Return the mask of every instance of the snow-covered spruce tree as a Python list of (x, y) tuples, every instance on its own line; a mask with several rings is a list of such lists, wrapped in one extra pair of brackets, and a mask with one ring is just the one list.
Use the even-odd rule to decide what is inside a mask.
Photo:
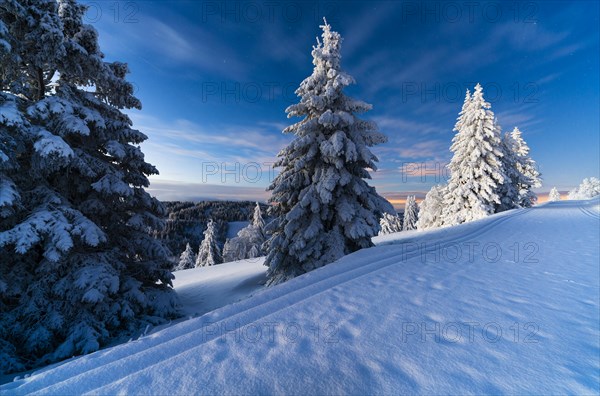
[(187, 269), (194, 268), (195, 266), (196, 257), (192, 248), (190, 244), (186, 243), (186, 248), (182, 253), (178, 264), (174, 270), (183, 270)]
[(541, 182), (540, 173), (537, 171), (535, 162), (529, 157), (529, 148), (523, 138), (519, 129), (515, 127), (511, 133), (506, 133), (503, 137), (503, 156), (502, 160), (506, 178), (499, 188), (499, 195), (502, 202), (497, 209), (498, 212), (515, 208), (528, 207), (533, 206), (537, 200), (537, 196), (532, 190), (533, 187), (541, 187)]
[(256, 203), (251, 224), (256, 227), (264, 233), (264, 231), (265, 223), (262, 215), (262, 211), (258, 202), (256, 202)]
[(207, 223), (207, 228), (204, 232), (204, 238), (200, 245), (196, 261), (195, 267), (210, 266), (218, 264), (223, 262), (219, 248), (217, 238), (216, 223), (211, 220)]
[(226, 241), (223, 251), (223, 260), (226, 262), (258, 257), (263, 255), (261, 247), (265, 241), (264, 232), (260, 227), (257, 227), (252, 224), (250, 224), (238, 232), (237, 236)]
[(515, 157), (515, 168), (519, 176), (515, 186), (518, 193), (518, 207), (531, 207), (537, 202), (537, 196), (532, 190), (532, 188), (538, 188), (542, 186), (541, 179), (541, 175), (537, 168), (535, 161), (531, 159), (529, 147), (523, 138), (520, 130), (516, 126), (510, 134), (510, 148)]
[(568, 193), (568, 200), (580, 200), (589, 199), (594, 197), (600, 195), (600, 179), (593, 177), (585, 178), (579, 186), (573, 190)]
[(416, 224), (416, 229), (421, 230), (438, 227), (442, 226), (442, 216), (445, 187), (441, 185), (434, 185), (426, 195), (419, 208), (418, 220)]
[(380, 225), (381, 229), (378, 235), (383, 235), (402, 231), (402, 219), (396, 214), (384, 213), (382, 218), (380, 220)]
[(495, 212), (500, 212), (520, 207), (519, 186), (528, 181), (523, 174), (519, 172), (517, 165), (519, 160), (517, 154), (514, 150), (515, 144), (510, 133), (505, 133), (502, 138), (502, 155), (501, 159), (505, 177), (502, 183), (498, 186), (497, 191), (500, 200), (500, 204), (496, 208)]
[(263, 251), (262, 247), (266, 239), (265, 232), (265, 224), (260, 206), (257, 201), (253, 215), (253, 218), (250, 225), (241, 230), (238, 234), (238, 236), (247, 240), (246, 245), (247, 247), (246, 258), (255, 258), (263, 255)]
[(561, 199), (560, 194), (556, 188), (557, 187), (553, 187), (550, 191), (548, 199), (548, 201), (560, 201)]
[(72, 1), (12, 0), (0, 4), (0, 371), (7, 372), (25, 369), (96, 350), (114, 337), (132, 333), (148, 323), (158, 323), (177, 314), (177, 297), (170, 287), (172, 278), (166, 249), (148, 234), (150, 229), (162, 226), (163, 206), (143, 189), (148, 186), (148, 175), (157, 173), (156, 169), (145, 161), (138, 145), (147, 137), (131, 127), (131, 121), (120, 109), (140, 107), (140, 103), (133, 95), (133, 86), (125, 80), (127, 65), (105, 62), (98, 46), (97, 31), (82, 22), (84, 7)]
[(257, 245), (253, 245), (249, 251), (247, 255), (247, 258), (250, 259), (256, 258), (262, 256), (262, 252), (259, 249)]
[(223, 262), (231, 262), (239, 260), (245, 258), (245, 247), (242, 242), (240, 238), (235, 237), (226, 240), (223, 247), (222, 254)]
[(415, 196), (408, 196), (405, 205), (403, 223), (403, 231), (414, 230), (416, 229), (416, 225), (418, 218), (418, 207), (416, 201)]
[(236, 237), (227, 240), (223, 249), (223, 260), (227, 262), (263, 256), (262, 246), (265, 241), (264, 221), (262, 216), (262, 212), (258, 203), (256, 204), (250, 224), (239, 231)]
[(279, 153), (279, 160), (274, 165), (282, 170), (268, 189), (272, 191), (270, 215), (275, 218), (266, 226), (271, 238), (266, 242), (267, 254), (265, 263), (268, 267), (268, 284), (273, 285), (332, 262), (347, 254), (372, 245), (371, 238), (379, 232), (379, 219), (385, 211), (393, 214), (393, 207), (363, 180), (371, 178), (367, 169), (376, 169), (376, 157), (368, 147), (387, 141), (386, 137), (377, 131), (377, 124), (357, 118), (356, 114), (370, 110), (372, 105), (347, 97), (342, 89), (355, 82), (353, 78), (340, 69), (342, 37), (325, 22), (323, 26), (322, 41), (312, 48), (314, 72), (302, 82), (296, 93), (300, 98), (300, 102), (287, 108), (288, 117), (297, 116), (304, 117), (301, 121), (288, 127), (283, 132), (295, 134), (293, 142)]
[(261, 247), (265, 241), (264, 231), (259, 227), (251, 224), (238, 232), (237, 237), (243, 241), (244, 249), (244, 258), (254, 258), (249, 256), (249, 252), (254, 248), (255, 251), (259, 256), (262, 255), (262, 251)]
[(500, 129), (496, 122), (489, 103), (485, 102), (481, 85), (477, 84), (471, 98), (467, 93), (461, 113), (454, 129), (457, 133), (453, 139), (451, 150), (454, 154), (449, 165), (450, 177), (444, 198), (443, 225), (454, 225), (482, 218), (496, 212), (501, 203), (499, 193), (499, 189), (505, 179), (502, 158), (503, 154), (502, 141)]

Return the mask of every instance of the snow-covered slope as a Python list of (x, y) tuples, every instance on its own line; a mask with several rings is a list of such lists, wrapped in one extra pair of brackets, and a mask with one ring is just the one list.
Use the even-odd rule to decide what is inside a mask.
[(247, 297), (256, 291), (262, 288), (266, 280), (266, 268), (263, 264), (264, 258), (260, 258), (243, 260), (211, 266), (194, 268), (175, 272), (175, 279), (173, 283), (182, 303), (184, 312), (188, 315), (199, 315), (238, 301)]
[(347, 256), (337, 262), (204, 315), (177, 324), (133, 342), (81, 357), (1, 387), (2, 393), (95, 394), (256, 394), (292, 393), (321, 394), (459, 394), (476, 393), (595, 394), (599, 392), (600, 325), (599, 294), (600, 220), (599, 199), (588, 201), (551, 202), (528, 210), (513, 211), (461, 226), (424, 233), (398, 234), (395, 241), (388, 237), (379, 246)]

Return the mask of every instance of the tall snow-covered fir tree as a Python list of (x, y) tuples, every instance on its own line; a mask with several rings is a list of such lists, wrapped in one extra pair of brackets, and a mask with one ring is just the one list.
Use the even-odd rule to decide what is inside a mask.
[(556, 188), (557, 187), (553, 187), (550, 192), (549, 194), (548, 201), (560, 201), (561, 199), (561, 198), (560, 194)]
[(520, 130), (516, 126), (510, 134), (510, 148), (515, 157), (515, 162), (514, 167), (519, 175), (519, 177), (515, 185), (518, 195), (518, 207), (532, 207), (537, 201), (537, 196), (532, 190), (532, 188), (538, 188), (542, 186), (541, 179), (541, 175), (534, 160), (530, 156), (530, 151), (529, 147), (523, 138)]
[(403, 231), (413, 230), (416, 229), (416, 225), (418, 218), (418, 207), (416, 201), (415, 196), (408, 196), (405, 205), (403, 221)]
[(468, 92), (460, 115), (454, 129), (457, 133), (453, 139), (451, 150), (454, 154), (448, 167), (451, 173), (444, 199), (443, 225), (454, 225), (482, 218), (496, 212), (501, 203), (500, 199), (499, 190), (506, 177), (504, 172), (502, 139), (500, 129), (490, 108), (490, 104), (484, 100), (482, 87), (478, 83), (471, 97)]
[(207, 223), (207, 228), (204, 232), (204, 238), (200, 245), (196, 261), (195, 267), (210, 266), (218, 264), (223, 262), (218, 244), (217, 238), (216, 223), (211, 220)]
[(419, 208), (418, 220), (415, 227), (420, 230), (439, 227), (442, 226), (442, 221), (443, 203), (445, 191), (445, 187), (441, 185), (434, 185), (426, 195)]
[(196, 257), (190, 243), (186, 243), (186, 249), (182, 253), (179, 260), (178, 264), (174, 270), (182, 270), (194, 268), (195, 266)]
[(382, 218), (380, 220), (380, 225), (381, 229), (378, 235), (384, 235), (388, 234), (402, 231), (402, 219), (396, 214), (384, 213)]
[(133, 128), (130, 119), (121, 110), (142, 107), (133, 94), (133, 86), (124, 79), (128, 71), (126, 64), (104, 61), (98, 45), (98, 34), (94, 28), (81, 22), (86, 8), (72, 0), (10, 0), (0, 6), (0, 372), (16, 371), (94, 351), (115, 337), (133, 333), (148, 323), (159, 323), (178, 314), (176, 296), (171, 287), (172, 276), (166, 249), (149, 234), (150, 230), (162, 226), (163, 206), (143, 189), (149, 185), (148, 176), (158, 171), (145, 161), (139, 146), (147, 137)]
[(322, 27), (322, 42), (318, 41), (312, 52), (314, 69), (312, 75), (305, 79), (296, 92), (301, 101), (285, 109), (289, 117), (304, 117), (301, 121), (284, 129), (284, 133), (295, 134), (295, 139), (279, 153), (275, 166), (282, 169), (269, 188), (272, 193), (270, 215), (275, 218), (267, 226), (267, 231), (271, 236), (265, 244), (267, 251), (265, 263), (268, 267), (268, 285), (276, 284), (332, 262), (347, 254), (372, 245), (371, 238), (379, 232), (379, 220), (384, 212), (394, 213), (391, 205), (364, 181), (370, 178), (368, 169), (376, 170), (377, 157), (368, 148), (387, 141), (386, 137), (378, 131), (375, 123), (359, 119), (356, 114), (368, 111), (372, 106), (364, 102), (350, 98), (344, 94), (343, 89), (356, 81), (340, 68), (342, 37), (326, 22)]

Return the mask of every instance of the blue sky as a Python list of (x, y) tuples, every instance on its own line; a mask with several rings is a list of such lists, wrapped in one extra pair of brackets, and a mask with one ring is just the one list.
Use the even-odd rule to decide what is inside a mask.
[(432, 185), (444, 181), (455, 120), (462, 104), (465, 90), (480, 82), (504, 132), (519, 126), (545, 179), (540, 194), (555, 186), (563, 191), (576, 187), (584, 177), (599, 176), (600, 59), (599, 5), (598, 1), (481, 2), (439, 1), (320, 1), (175, 1), (90, 1), (86, 20), (99, 30), (101, 47), (107, 59), (127, 62), (131, 70), (130, 78), (143, 105), (143, 110), (129, 112), (135, 127), (150, 136), (142, 147), (148, 161), (157, 166), (161, 174), (152, 178), (151, 192), (161, 199), (268, 199), (265, 190), (274, 174), (270, 167), (279, 151), (293, 138), (280, 132), (284, 127), (300, 119), (287, 119), (284, 109), (298, 100), (293, 92), (312, 71), (311, 53), (323, 16), (344, 38), (342, 67), (358, 81), (346, 93), (373, 104), (373, 110), (363, 116), (376, 121), (390, 142), (372, 148), (381, 160), (372, 182), (380, 193), (397, 204), (414, 191), (423, 195)]

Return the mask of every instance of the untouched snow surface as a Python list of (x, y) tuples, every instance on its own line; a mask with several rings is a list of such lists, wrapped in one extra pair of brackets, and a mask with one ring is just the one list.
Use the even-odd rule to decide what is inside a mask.
[[(525, 210), (507, 212), (465, 225), (426, 232), (399, 233), (377, 241), (381, 245), (344, 257), (337, 262), (204, 315), (177, 324), (143, 338), (41, 370), (28, 377), (0, 387), (2, 394), (44, 393), (49, 394), (218, 394), (292, 393), (315, 394), (471, 394), (476, 393), (599, 394), (600, 350), (600, 264), (600, 200), (596, 200), (552, 202)], [(180, 276), (176, 287), (184, 296), (197, 280)], [(258, 275), (248, 268), (249, 278)]]
[(178, 271), (174, 272), (175, 278), (173, 284), (180, 298), (185, 313), (192, 316), (202, 314), (243, 299), (260, 289), (266, 280), (266, 268), (263, 264), (265, 258), (261, 258), (243, 260), (211, 266)]

